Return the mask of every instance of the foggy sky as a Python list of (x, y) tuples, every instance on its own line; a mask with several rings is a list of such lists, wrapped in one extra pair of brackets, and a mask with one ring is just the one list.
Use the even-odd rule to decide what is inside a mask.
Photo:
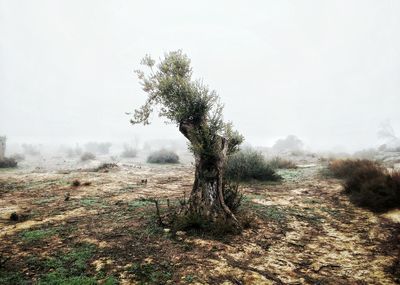
[(143, 140), (159, 138), (183, 138), (174, 125), (166, 125), (154, 114), (153, 125), (144, 127), (130, 125), (128, 116), (124, 114), (140, 106), (146, 98), (133, 71), (139, 67), (140, 60), (147, 52), (157, 59), (170, 50), (181, 49), (191, 58), (195, 76), (217, 91), (225, 105), (225, 119), (231, 121), (252, 145), (270, 145), (278, 138), (293, 134), (304, 140), (307, 145), (317, 148), (343, 147), (352, 150), (376, 145), (378, 127), (382, 121), (389, 120), (399, 136), (400, 128), (400, 1), (320, 1), (113, 1), (30, 1), (0, 0), (0, 135), (7, 135), (10, 142), (78, 142), (84, 140), (128, 141), (137, 136)]

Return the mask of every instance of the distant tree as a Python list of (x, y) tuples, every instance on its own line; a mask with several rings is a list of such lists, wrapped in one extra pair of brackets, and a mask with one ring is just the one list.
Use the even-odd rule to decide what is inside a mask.
[(289, 135), (284, 139), (280, 139), (276, 141), (272, 148), (276, 151), (278, 152), (293, 151), (299, 151), (303, 149), (304, 145), (302, 141), (300, 139), (293, 135)]
[(192, 79), (192, 69), (190, 65), (190, 59), (179, 50), (167, 53), (158, 64), (149, 56), (144, 57), (141, 64), (149, 68), (149, 72), (145, 73), (141, 70), (136, 71), (144, 90), (148, 95), (147, 99), (143, 106), (134, 111), (134, 116), (130, 123), (135, 124), (141, 123), (145, 125), (149, 124), (149, 118), (155, 107), (159, 107), (159, 116), (164, 117), (176, 124), (180, 131), (189, 141), (190, 149), (193, 153), (195, 158), (195, 179), (190, 197), (188, 210), (190, 214), (196, 214), (207, 220), (212, 221), (223, 219), (229, 220), (240, 227), (236, 218), (225, 202), (224, 195), (223, 171), (227, 156), (237, 151), (243, 138), (238, 132), (233, 131), (231, 123), (224, 123), (222, 117), (223, 108), (215, 91), (210, 90), (202, 81)]

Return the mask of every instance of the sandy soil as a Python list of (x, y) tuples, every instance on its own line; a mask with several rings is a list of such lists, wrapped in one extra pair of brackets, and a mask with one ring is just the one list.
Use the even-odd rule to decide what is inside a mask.
[[(152, 165), (119, 163), (119, 167), (106, 172), (84, 171), (46, 171), (9, 170), (0, 172), (0, 280), (13, 280), (17, 283), (24, 279), (29, 283), (37, 283), (55, 270), (48, 262), (61, 254), (65, 254), (83, 244), (94, 246), (79, 274), (92, 278), (100, 283), (105, 283), (111, 275), (122, 284), (398, 284), (400, 276), (399, 262), (400, 246), (400, 214), (398, 210), (380, 215), (353, 206), (343, 194), (340, 180), (321, 178), (319, 164), (310, 164), (298, 169), (279, 171), (284, 178), (282, 183), (264, 184), (255, 183), (242, 186), (245, 196), (243, 207), (255, 214), (250, 227), (238, 235), (231, 235), (221, 238), (198, 234), (181, 233), (174, 235), (166, 229), (160, 228), (155, 223), (153, 204), (140, 198), (157, 197), (165, 209), (168, 200), (172, 205), (191, 191), (193, 169), (189, 164), (156, 166)], [(76, 179), (91, 184), (86, 186), (72, 187), (71, 182)], [(19, 221), (11, 221), (9, 217), (14, 211), (19, 215)], [(147, 178), (147, 184), (141, 182)]]

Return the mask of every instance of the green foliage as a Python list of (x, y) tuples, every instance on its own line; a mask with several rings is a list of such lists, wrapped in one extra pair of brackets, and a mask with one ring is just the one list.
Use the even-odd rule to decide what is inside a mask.
[(172, 264), (164, 261), (156, 264), (148, 263), (134, 263), (132, 267), (130, 268), (130, 272), (135, 275), (135, 279), (141, 284), (166, 284), (167, 281), (171, 280), (174, 268)]
[(8, 158), (4, 157), (6, 158), (0, 159), (0, 168), (12, 168), (17, 167), (18, 162), (17, 161), (15, 158)]
[(39, 284), (97, 284), (95, 279), (85, 275), (85, 271), (87, 270), (89, 260), (92, 256), (96, 246), (89, 244), (81, 244), (70, 251), (65, 253), (60, 252), (54, 257), (49, 258), (43, 261), (42, 264), (43, 269), (50, 272), (46, 274), (40, 279)]
[(157, 163), (162, 164), (175, 163), (179, 163), (179, 156), (175, 153), (172, 151), (170, 151), (163, 149), (152, 153), (148, 156), (147, 161), (149, 163)]
[(238, 181), (236, 182), (245, 181), (257, 180), (262, 181), (276, 181), (280, 180), (280, 176), (276, 174), (272, 167), (268, 164), (262, 154), (256, 151), (249, 149), (237, 152), (229, 157), (225, 167), (225, 178), (229, 181)]
[(113, 276), (108, 277), (105, 281), (104, 284), (105, 285), (116, 285), (120, 284), (118, 280), (118, 279)]
[(21, 285), (30, 284), (24, 277), (21, 273), (17, 272), (11, 272), (3, 271), (0, 267), (0, 284), (8, 284)]
[(23, 240), (27, 242), (32, 242), (41, 240), (48, 237), (53, 236), (56, 232), (56, 230), (52, 229), (40, 229), (38, 230), (28, 230), (21, 233), (20, 235)]
[(76, 276), (68, 277), (58, 271), (54, 271), (47, 274), (42, 278), (40, 280), (38, 283), (40, 285), (96, 285), (98, 284), (95, 278), (86, 276)]
[(180, 127), (180, 131), (188, 138), (191, 143), (191, 150), (197, 155), (208, 157), (212, 160), (219, 155), (220, 136), (224, 137), (228, 144), (228, 153), (235, 151), (243, 139), (238, 133), (232, 130), (232, 126), (223, 122), (222, 117), (223, 105), (219, 102), (219, 98), (215, 91), (211, 90), (199, 80), (192, 80), (192, 69), (190, 66), (190, 59), (180, 50), (167, 53), (161, 61), (156, 65), (154, 60), (150, 56), (146, 56), (141, 63), (150, 69), (149, 75), (140, 70), (136, 71), (141, 83), (143, 89), (148, 95), (147, 99), (144, 105), (135, 111), (131, 124), (143, 123), (145, 125), (150, 123), (149, 118), (155, 107), (159, 107), (159, 116), (166, 118)]

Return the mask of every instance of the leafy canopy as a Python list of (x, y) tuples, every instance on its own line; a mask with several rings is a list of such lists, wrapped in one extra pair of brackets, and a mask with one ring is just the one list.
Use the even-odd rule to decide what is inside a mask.
[(210, 89), (199, 80), (192, 80), (192, 69), (190, 66), (190, 59), (180, 50), (168, 52), (158, 64), (147, 54), (140, 63), (145, 66), (150, 70), (146, 73), (141, 70), (136, 70), (139, 79), (143, 89), (148, 95), (146, 102), (138, 109), (134, 111), (134, 115), (130, 122), (134, 124), (142, 123), (146, 125), (150, 123), (149, 119), (150, 115), (157, 106), (159, 109), (159, 116), (164, 117), (181, 127), (184, 124), (192, 126), (190, 136), (192, 151), (196, 154), (210, 154), (215, 152), (215, 148), (218, 137), (224, 137), (228, 143), (228, 154), (235, 152), (238, 148), (238, 145), (243, 141), (243, 137), (237, 132), (232, 129), (232, 123), (223, 123), (222, 113), (223, 107), (216, 92)]

